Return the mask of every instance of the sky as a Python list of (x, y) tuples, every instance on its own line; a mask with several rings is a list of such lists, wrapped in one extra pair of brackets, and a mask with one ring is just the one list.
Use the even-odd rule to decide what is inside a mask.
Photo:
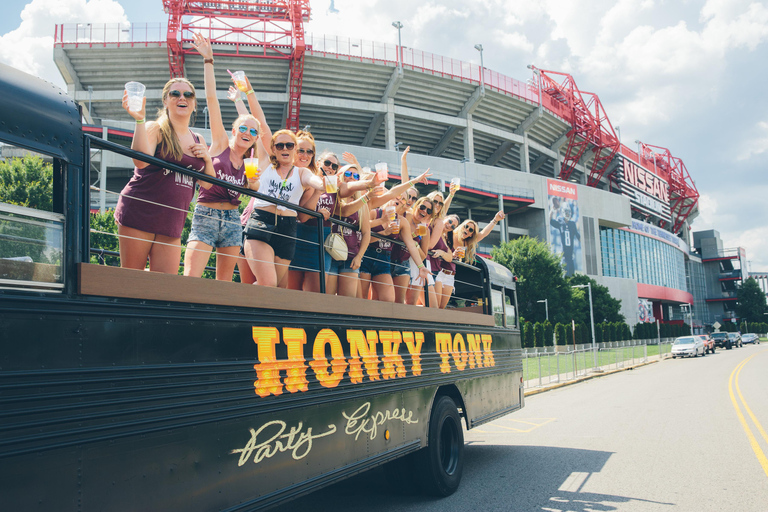
[[(622, 142), (635, 149), (634, 140), (666, 148), (684, 162), (700, 194), (700, 216), (694, 221), (693, 230), (718, 229), (726, 248), (745, 247), (752, 271), (768, 271), (768, 95), (764, 89), (768, 76), (768, 3), (752, 0), (498, 0), (312, 0), (312, 19), (305, 27), (308, 33), (345, 36), (396, 44), (397, 32), (390, 23), (401, 20), (404, 46), (479, 64), (479, 55), (473, 45), (482, 43), (485, 67), (522, 81), (532, 77), (527, 65), (571, 74), (581, 90), (597, 93), (613, 126), (620, 126)], [(58, 23), (167, 23), (161, 0), (4, 0), (4, 17), (0, 18), (0, 61), (65, 87), (52, 58), (54, 26)]]

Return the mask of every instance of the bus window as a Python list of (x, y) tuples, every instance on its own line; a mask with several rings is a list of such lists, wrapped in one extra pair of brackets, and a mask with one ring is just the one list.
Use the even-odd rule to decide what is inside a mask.
[(491, 292), (491, 296), (495, 325), (502, 327), (506, 326), (505, 306), (504, 295), (501, 290), (494, 288)]
[(504, 298), (505, 298), (506, 325), (511, 328), (516, 327), (516, 307), (512, 304), (512, 300), (510, 296), (505, 294)]

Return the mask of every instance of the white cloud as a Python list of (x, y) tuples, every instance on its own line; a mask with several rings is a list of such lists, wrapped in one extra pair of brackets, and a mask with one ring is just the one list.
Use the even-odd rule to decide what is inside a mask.
[(742, 150), (738, 153), (737, 160), (742, 161), (748, 160), (754, 156), (768, 152), (768, 122), (764, 121), (761, 121), (756, 124), (754, 131), (756, 135), (744, 141)]
[(78, 22), (103, 23), (128, 23), (122, 5), (114, 0), (32, 0), (21, 13), (21, 23), (18, 28), (0, 37), (0, 61), (13, 67), (48, 80), (64, 88), (65, 85), (52, 60), (55, 27), (57, 23), (74, 23)]

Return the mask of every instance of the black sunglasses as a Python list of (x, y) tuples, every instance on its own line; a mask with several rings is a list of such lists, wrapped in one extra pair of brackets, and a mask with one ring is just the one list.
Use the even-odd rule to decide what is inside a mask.
[(415, 201), (418, 197), (419, 196), (409, 194), (407, 197), (408, 201), (410, 202)]
[(330, 160), (326, 160), (322, 163), (327, 167), (331, 167), (334, 171), (337, 171), (339, 167), (340, 166), (336, 163), (332, 163)]
[(292, 150), (293, 150), (295, 146), (295, 142), (286, 142), (288, 143), (278, 142), (280, 143), (275, 143), (275, 147), (276, 149), (281, 151), (285, 149)]
[(351, 177), (355, 179), (353, 180), (359, 180), (360, 175), (358, 174), (360, 173), (353, 172), (349, 170), (345, 171), (344, 175), (346, 178), (350, 178)]
[[(182, 91), (178, 90), (171, 90), (168, 94), (170, 97), (179, 98), (182, 96)], [(183, 94), (184, 98), (188, 99), (193, 98), (195, 97), (195, 93), (190, 91), (184, 91)]]
[(426, 204), (422, 204), (419, 208), (420, 210), (425, 212), (427, 215), (431, 215), (433, 210), (425, 205)]
[(314, 155), (314, 151), (310, 149), (305, 149), (301, 148), (296, 151), (300, 154), (305, 154), (310, 156)]
[(436, 200), (432, 202), (437, 205), (442, 206), (444, 205), (444, 202), (438, 201)]
[(470, 234), (472, 234), (476, 231), (475, 230), (473, 227), (469, 226), (465, 226), (465, 230)]
[(239, 132), (244, 134), (245, 133), (250, 130), (250, 135), (254, 137), (258, 136), (258, 132), (256, 128), (249, 127), (245, 125), (242, 125), (238, 127), (239, 131)]

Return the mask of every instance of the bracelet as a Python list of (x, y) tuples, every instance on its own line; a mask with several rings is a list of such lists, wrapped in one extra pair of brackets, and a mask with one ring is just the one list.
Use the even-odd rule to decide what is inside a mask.
[(214, 59), (212, 58), (208, 58), (204, 59), (204, 64), (214, 64)]
[(241, 97), (238, 96), (234, 101), (235, 103), (239, 101), (243, 102), (241, 101), (243, 101)]
[(361, 197), (361, 201), (363, 205), (366, 205), (368, 203), (368, 199), (365, 194)]
[(146, 120), (146, 118), (143, 119), (134, 121), (137, 123), (135, 124), (144, 124)]
[(248, 90), (245, 94), (246, 94), (246, 96), (250, 94), (255, 94), (253, 89)]
[(422, 263), (416, 266), (418, 267), (416, 268), (420, 269), (425, 267), (426, 266)]

